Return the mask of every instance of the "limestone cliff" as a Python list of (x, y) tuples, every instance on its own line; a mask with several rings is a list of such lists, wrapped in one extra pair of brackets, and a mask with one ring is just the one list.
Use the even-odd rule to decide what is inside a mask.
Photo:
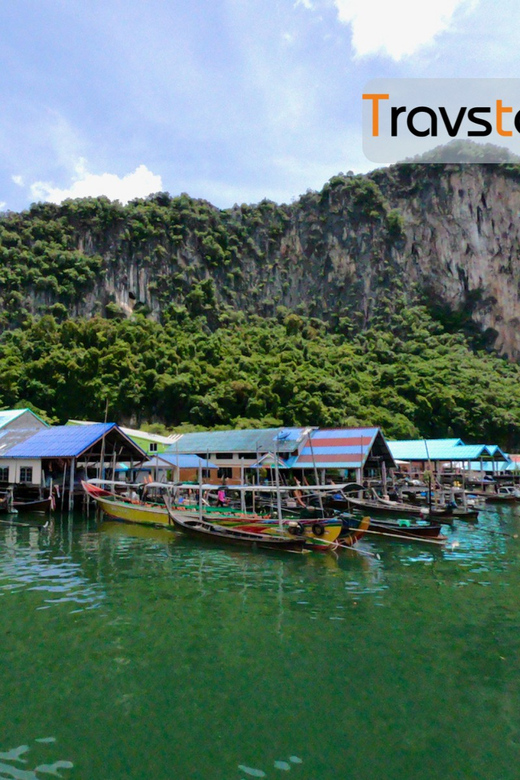
[(360, 330), (394, 306), (421, 300), (441, 316), (471, 324), (484, 335), (483, 343), (514, 359), (520, 358), (520, 262), (519, 257), (520, 169), (513, 165), (414, 165), (396, 166), (364, 176), (335, 176), (318, 192), (308, 192), (293, 204), (280, 206), (266, 200), (255, 206), (242, 205), (223, 211), (184, 195), (174, 198), (163, 193), (122, 206), (102, 198), (67, 202), (60, 206), (39, 203), (23, 214), (6, 214), (0, 220), (1, 294), (4, 328), (28, 314), (128, 316), (136, 307), (158, 320), (163, 310), (186, 306), (191, 313), (208, 315), (208, 321), (237, 310), (271, 315), (279, 305), (315, 317), (348, 321), (350, 328)]

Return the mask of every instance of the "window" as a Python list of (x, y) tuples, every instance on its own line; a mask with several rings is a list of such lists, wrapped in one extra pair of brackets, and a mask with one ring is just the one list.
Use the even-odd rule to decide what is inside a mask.
[(158, 444), (155, 442), (151, 442), (149, 446), (149, 451), (150, 453), (154, 453), (157, 452), (158, 448)]
[(222, 479), (225, 478), (232, 478), (233, 474), (233, 472), (232, 468), (228, 467), (220, 467), (218, 470), (217, 474), (218, 478)]
[(31, 467), (21, 467), (20, 470), (20, 482), (25, 482), (32, 483), (33, 468)]
[(3, 467), (1, 468), (0, 469), (0, 482), (8, 482), (9, 480), (9, 468), (7, 467)]

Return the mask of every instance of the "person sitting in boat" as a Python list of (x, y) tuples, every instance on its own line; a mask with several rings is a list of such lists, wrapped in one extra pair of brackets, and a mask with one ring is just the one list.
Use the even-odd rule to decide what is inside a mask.
[[(302, 491), (298, 489), (294, 491), (293, 490), (293, 494), (297, 504), (301, 507), (306, 508), (306, 504), (303, 500)], [(302, 485), (301, 484), (298, 479), (295, 478), (295, 482), (298, 488)]]
[(227, 497), (226, 496), (226, 492), (224, 487), (220, 487), (217, 493), (217, 506), (218, 506), (222, 507), (227, 505), (228, 501)]

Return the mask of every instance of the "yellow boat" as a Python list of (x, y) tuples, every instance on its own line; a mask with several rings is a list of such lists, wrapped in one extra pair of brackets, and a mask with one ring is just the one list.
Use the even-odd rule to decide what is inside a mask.
[(96, 503), (99, 508), (108, 516), (125, 522), (159, 526), (171, 526), (165, 505), (142, 502), (137, 499), (119, 497), (88, 482), (82, 482), (82, 486), (85, 491)]

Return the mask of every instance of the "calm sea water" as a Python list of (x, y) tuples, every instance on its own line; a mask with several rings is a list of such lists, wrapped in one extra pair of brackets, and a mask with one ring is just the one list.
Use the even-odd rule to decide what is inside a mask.
[(38, 531), (38, 516), (18, 516), (16, 525), (0, 522), (0, 780), (36, 780), (56, 776), (80, 780), (241, 780), (257, 778), (304, 780), (405, 780), (459, 778), (506, 780), (520, 776), (520, 537), (520, 510), (500, 508), (488, 511), (477, 526), (456, 524), (447, 547), (389, 541), (364, 543), (365, 555), (346, 551), (338, 556), (248, 552), (204, 546), (171, 533), (80, 519), (57, 521), (54, 532)]

